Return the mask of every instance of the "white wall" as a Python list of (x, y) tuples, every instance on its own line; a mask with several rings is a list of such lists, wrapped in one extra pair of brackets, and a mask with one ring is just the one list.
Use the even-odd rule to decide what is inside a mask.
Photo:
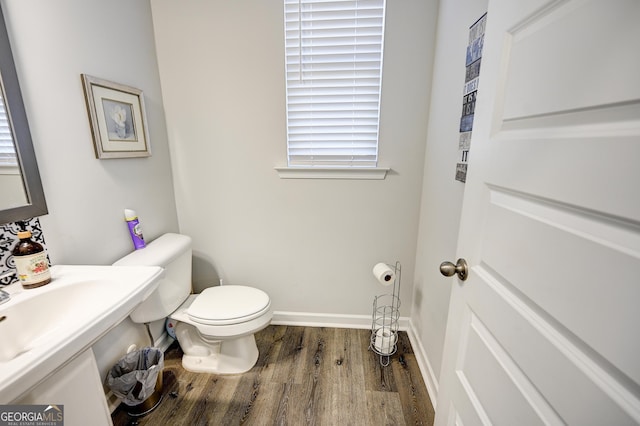
[[(52, 263), (110, 263), (132, 249), (127, 228), (123, 221), (123, 208), (137, 209), (148, 239), (170, 230), (178, 230), (166, 130), (154, 45), (150, 8), (148, 2), (81, 0), (32, 0), (27, 2), (2, 1), (46, 197), (50, 214), (41, 218)], [(83, 73), (143, 89), (146, 105), (152, 154), (151, 158), (135, 159), (99, 160), (95, 158), (92, 139), (80, 76)]]
[[(123, 215), (124, 207), (136, 209), (140, 215), (146, 238), (151, 239), (165, 232), (178, 230), (166, 129), (154, 43), (149, 1), (109, 0), (33, 0), (27, 1), (3, 0), (2, 5), (6, 20), (49, 211), (41, 220), (49, 254), (53, 264), (109, 264), (133, 249)], [(99, 160), (95, 158), (80, 73), (87, 74), (136, 87), (144, 91), (152, 152), (151, 158), (137, 159)], [(104, 372), (125, 351), (129, 343), (148, 344), (144, 327), (134, 325), (127, 320), (103, 342), (98, 355), (98, 364)]]
[(387, 11), (380, 139), (380, 166), (390, 166), (394, 171), (383, 181), (325, 180), (280, 180), (273, 167), (286, 165), (286, 139), (282, 0), (251, 0), (219, 2), (152, 0), (153, 19), (174, 170), (180, 229), (194, 238), (194, 252), (198, 258), (194, 271), (196, 282), (215, 283), (218, 275), (228, 283), (250, 284), (269, 292), (276, 310), (320, 313), (370, 315), (373, 296), (384, 289), (372, 278), (371, 269), (376, 262), (401, 260), (403, 266), (402, 283), (403, 315), (409, 316), (419, 215), (437, 1), (389, 1)]
[[(440, 275), (439, 264), (446, 260), (455, 262), (458, 231), (464, 184), (455, 180), (455, 165), (458, 160), (459, 123), (462, 107), (462, 97), (465, 74), (465, 57), (469, 28), (487, 9), (487, 1), (457, 0), (449, 0), (440, 2), (431, 102), (422, 191), (419, 235), (416, 256), (415, 283), (411, 320), (429, 364), (428, 368), (432, 386), (430, 391), (434, 399), (441, 367), (451, 287), (455, 281)], [(469, 154), (472, 162), (473, 145)]]

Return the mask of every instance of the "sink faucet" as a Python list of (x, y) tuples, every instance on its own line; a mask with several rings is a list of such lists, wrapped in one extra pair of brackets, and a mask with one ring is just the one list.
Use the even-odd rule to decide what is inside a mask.
[[(11, 278), (15, 275), (15, 271), (11, 270), (8, 271), (2, 274), (0, 274), (0, 285), (7, 285), (11, 283)], [(0, 289), (0, 304), (9, 301), (10, 297), (10, 294), (1, 288)], [(3, 282), (6, 278), (10, 278), (8, 282)]]
[[(0, 290), (0, 304), (1, 304), (10, 300), (10, 294), (7, 292), (1, 289)], [(3, 317), (2, 319), (4, 319)]]

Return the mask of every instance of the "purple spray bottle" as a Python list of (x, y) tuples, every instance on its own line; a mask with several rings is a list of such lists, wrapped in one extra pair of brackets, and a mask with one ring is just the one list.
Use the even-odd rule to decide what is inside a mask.
[(141, 249), (145, 247), (145, 243), (142, 231), (142, 228), (139, 222), (137, 215), (135, 211), (130, 209), (124, 209), (125, 218), (134, 246), (135, 250)]

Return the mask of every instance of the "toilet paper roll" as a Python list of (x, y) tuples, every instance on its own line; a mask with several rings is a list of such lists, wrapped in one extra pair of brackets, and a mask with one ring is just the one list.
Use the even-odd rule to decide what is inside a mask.
[(395, 273), (393, 269), (388, 265), (384, 263), (377, 263), (373, 268), (373, 274), (378, 281), (383, 285), (388, 286), (394, 283), (395, 277)]
[(376, 335), (374, 343), (374, 347), (377, 352), (382, 355), (391, 355), (394, 351), (397, 337), (395, 333), (388, 327), (384, 327), (376, 330)]

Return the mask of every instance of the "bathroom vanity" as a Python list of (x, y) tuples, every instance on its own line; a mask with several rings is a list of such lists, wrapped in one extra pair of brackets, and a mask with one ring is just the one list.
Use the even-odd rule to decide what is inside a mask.
[(91, 346), (99, 339), (123, 320), (156, 289), (163, 272), (163, 268), (148, 266), (123, 267), (111, 266), (58, 266), (51, 267), (52, 279), (51, 284), (35, 289), (25, 290), (18, 283), (4, 288), (11, 296), (10, 300), (0, 305), (0, 334), (5, 337), (0, 349), (0, 404), (27, 404), (64, 405), (64, 418), (67, 424), (110, 424), (111, 420), (104, 396), (102, 382)]

